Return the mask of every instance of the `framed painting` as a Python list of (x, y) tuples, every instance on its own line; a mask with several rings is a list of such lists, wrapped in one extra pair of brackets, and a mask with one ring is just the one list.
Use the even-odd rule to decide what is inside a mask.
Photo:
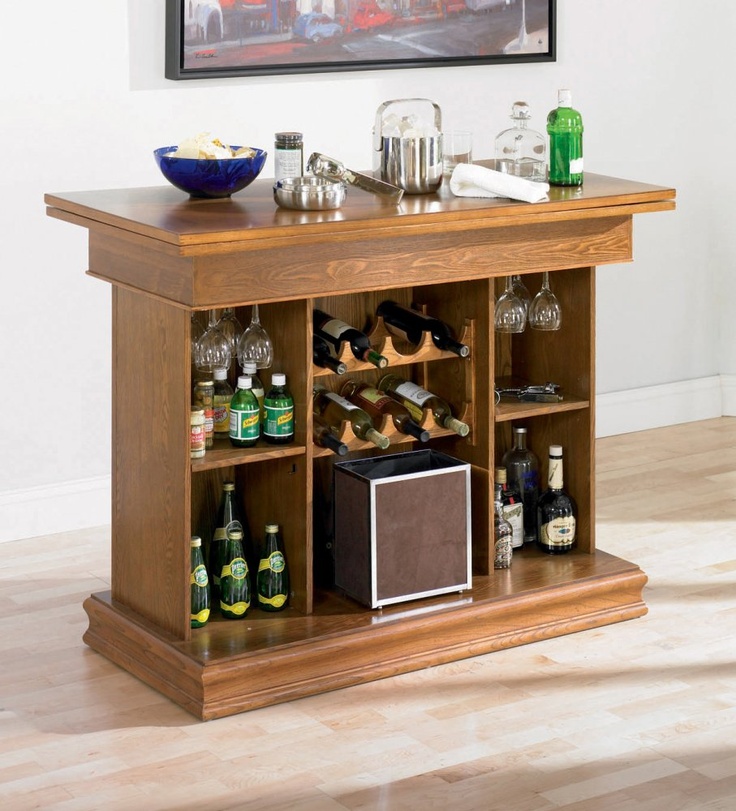
[(178, 80), (257, 75), (432, 67), (555, 60), (556, 37), (556, 0), (167, 0), (166, 39), (166, 78)]

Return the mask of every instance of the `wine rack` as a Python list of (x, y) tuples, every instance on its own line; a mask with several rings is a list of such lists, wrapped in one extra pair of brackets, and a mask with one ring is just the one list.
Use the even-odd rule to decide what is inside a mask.
[[(585, 186), (572, 198), (565, 189), (550, 189), (550, 201), (532, 205), (497, 199), (455, 198), (442, 186), (437, 194), (407, 196), (396, 209), (358, 192), (338, 212), (291, 212), (274, 207), (271, 180), (258, 180), (236, 198), (213, 201), (186, 200), (174, 188), (147, 188), (46, 195), (49, 215), (89, 230), (89, 274), (113, 284), (113, 437), (111, 578), (110, 591), (93, 594), (83, 603), (89, 619), (85, 643), (201, 718), (217, 717), (638, 616), (647, 611), (641, 596), (646, 577), (636, 565), (596, 549), (594, 505), (595, 264), (631, 261), (633, 214), (673, 209), (675, 190), (586, 174)], [(430, 446), (470, 465), (473, 587), (461, 595), (438, 596), (372, 612), (329, 587), (329, 490), (334, 454), (313, 445), (311, 400), (314, 381), (337, 390), (341, 377), (312, 365), (312, 311), (316, 307), (358, 327), (385, 297), (409, 304), (415, 299), (433, 315), (458, 329), (471, 354), (465, 359), (437, 349), (428, 337), (411, 350), (396, 342), (378, 318), (370, 329), (370, 340), (390, 361), (385, 371), (344, 356), (349, 375), (373, 384), (392, 368), (445, 399), (472, 431), (464, 439), (424, 418)], [(235, 449), (222, 440), (200, 460), (189, 459), (189, 422), (192, 385), (190, 322), (192, 311), (233, 306), (241, 318), (256, 302), (275, 347), (274, 370), (285, 373), (295, 402), (296, 428), (294, 445)], [(290, 607), (277, 616), (254, 611), (245, 622), (214, 622), (193, 631), (189, 625), (189, 537), (216, 508), (216, 495), (224, 478), (234, 479), (254, 534), (265, 521), (280, 517), (292, 581)], [(511, 422), (527, 423), (537, 452), (554, 442), (566, 448), (566, 483), (578, 502), (581, 548), (556, 560), (526, 549), (507, 571), (493, 571), (492, 502), (494, 466), (509, 444)], [(494, 291), (508, 273), (520, 273), (535, 284), (546, 270), (567, 317), (559, 333), (498, 336), (493, 331)], [(494, 379), (503, 376), (561, 383), (564, 403), (493, 403)], [(355, 458), (380, 452), (342, 426), (343, 438)], [(382, 427), (394, 447), (414, 440), (396, 433), (387, 419)]]

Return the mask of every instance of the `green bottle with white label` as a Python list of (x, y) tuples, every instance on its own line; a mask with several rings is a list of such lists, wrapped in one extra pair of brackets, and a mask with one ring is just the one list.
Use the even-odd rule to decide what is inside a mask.
[(243, 375), (238, 378), (237, 389), (230, 403), (230, 420), (229, 435), (231, 444), (236, 447), (251, 447), (255, 445), (260, 435), (260, 409), (257, 399), (252, 390), (252, 380), (250, 376)]
[(265, 529), (265, 537), (257, 572), (257, 598), (259, 607), (265, 611), (279, 611), (285, 608), (289, 593), (289, 576), (278, 524), (266, 524)]
[(558, 94), (558, 106), (549, 113), (547, 120), (547, 132), (549, 136), (549, 173), (548, 180), (551, 185), (566, 186), (581, 186), (583, 182), (583, 123), (581, 114), (572, 107), (572, 95), (569, 89), (559, 89)]
[(287, 444), (294, 441), (294, 403), (293, 398), (286, 386), (286, 375), (282, 373), (274, 373), (271, 378), (271, 386), (264, 399), (264, 412), (263, 437), (269, 444)]

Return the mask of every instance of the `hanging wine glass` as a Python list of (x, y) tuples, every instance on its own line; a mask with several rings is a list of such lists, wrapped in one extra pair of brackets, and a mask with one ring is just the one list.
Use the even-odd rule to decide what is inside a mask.
[(260, 324), (258, 304), (252, 306), (251, 322), (239, 339), (237, 350), (238, 361), (242, 369), (247, 361), (255, 362), (257, 368), (262, 369), (270, 367), (273, 361), (273, 348), (271, 340), (267, 332)]
[(215, 310), (210, 310), (208, 326), (204, 333), (197, 342), (194, 355), (196, 368), (200, 371), (212, 373), (217, 369), (229, 369), (232, 357), (229, 341), (217, 325), (215, 314)]
[(199, 311), (193, 311), (191, 315), (191, 347), (192, 357), (195, 357), (197, 343), (204, 333), (204, 328), (201, 323), (199, 317)]
[(238, 343), (243, 331), (243, 329), (233, 309), (229, 307), (224, 309), (217, 323), (218, 327), (227, 338), (230, 344), (232, 358), (236, 356)]
[(559, 330), (561, 326), (562, 316), (561, 308), (558, 300), (549, 287), (549, 273), (544, 271), (543, 276), (542, 287), (532, 301), (529, 307), (528, 318), (529, 324), (533, 329), (547, 331)]
[(531, 300), (531, 296), (520, 275), (512, 275), (512, 290), (522, 302), (526, 313), (528, 314), (528, 310)]
[(507, 276), (506, 281), (506, 288), (496, 302), (495, 306), (494, 323), (496, 331), (506, 333), (519, 333), (524, 331), (526, 319), (526, 313), (523, 302), (513, 291), (512, 276)]

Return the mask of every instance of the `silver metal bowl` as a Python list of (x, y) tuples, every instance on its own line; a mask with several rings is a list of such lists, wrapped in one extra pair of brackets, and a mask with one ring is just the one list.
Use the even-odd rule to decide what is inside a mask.
[(284, 208), (300, 210), (330, 210), (340, 208), (346, 196), (346, 184), (341, 181), (333, 181), (325, 178), (313, 176), (283, 178), (275, 183), (273, 190), (275, 200), (278, 205)]

